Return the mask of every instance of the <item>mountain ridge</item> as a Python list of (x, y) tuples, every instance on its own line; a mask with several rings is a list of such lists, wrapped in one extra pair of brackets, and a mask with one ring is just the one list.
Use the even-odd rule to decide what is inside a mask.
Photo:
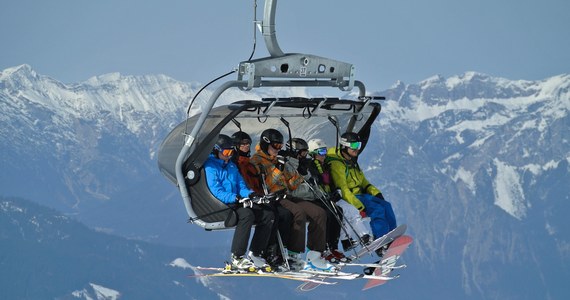
[[(380, 116), (373, 126), (371, 137), (360, 162), (372, 183), (378, 186), (393, 204), (400, 223), (407, 223), (410, 233), (417, 240), (406, 254), (405, 262), (417, 269), (406, 270), (406, 281), (387, 285), (383, 292), (401, 299), (420, 296), (413, 291), (402, 290), (401, 286), (411, 282), (419, 291), (448, 298), (562, 298), (570, 294), (562, 279), (570, 276), (570, 224), (564, 213), (569, 211), (570, 193), (566, 183), (570, 181), (570, 116), (570, 75), (562, 74), (538, 81), (510, 80), (473, 72), (450, 77), (434, 76), (416, 84), (397, 83), (390, 89), (370, 94), (386, 96)], [(61, 84), (24, 67), (21, 71), (38, 80), (34, 85), (18, 84), (13, 70), (0, 72), (0, 103), (3, 107), (1, 135), (3, 139), (0, 177), (3, 193), (29, 198), (77, 217), (92, 227), (126, 236), (168, 243), (192, 244), (219, 243), (230, 239), (228, 232), (209, 235), (191, 226), (183, 226), (187, 217), (175, 188), (159, 175), (155, 161), (156, 147), (185, 110), (198, 85), (177, 83), (187, 88), (160, 87), (175, 81), (137, 77), (124, 77), (116, 73), (95, 77), (78, 84)], [(258, 94), (231, 92), (219, 104), (229, 103), (233, 99), (259, 99), (274, 92), (284, 94), (296, 92), (309, 97), (312, 91), (302, 89), (291, 92), (271, 90)], [(150, 90), (164, 96), (161, 100), (173, 104), (159, 111), (152, 111)], [(124, 91), (129, 95), (141, 95), (139, 99), (121, 106), (112, 100)], [(97, 99), (109, 106), (73, 105), (64, 103)], [(206, 90), (193, 109), (194, 114), (211, 91)], [(191, 236), (194, 242), (180, 240), (180, 236)], [(446, 265), (445, 274), (440, 273), (441, 265)], [(129, 102), (134, 96), (121, 98)], [(179, 91), (172, 94), (159, 91)]]

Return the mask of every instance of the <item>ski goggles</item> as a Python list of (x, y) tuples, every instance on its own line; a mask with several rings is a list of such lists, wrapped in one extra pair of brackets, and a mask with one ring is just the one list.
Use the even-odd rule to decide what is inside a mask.
[(327, 152), (327, 148), (325, 147), (321, 148), (319, 148), (315, 150), (314, 151), (315, 154), (321, 156), (325, 156)]
[(362, 142), (341, 142), (342, 145), (348, 147), (353, 150), (360, 150), (362, 145)]
[(241, 140), (238, 144), (238, 146), (240, 146), (251, 145), (252, 141), (248, 139), (243, 139), (245, 140)]
[(225, 156), (232, 156), (232, 155), (234, 151), (234, 149), (223, 149), (221, 152), (222, 155)]

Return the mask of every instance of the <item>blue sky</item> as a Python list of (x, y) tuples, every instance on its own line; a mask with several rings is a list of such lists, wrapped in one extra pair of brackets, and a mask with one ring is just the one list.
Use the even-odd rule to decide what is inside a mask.
[[(408, 83), (415, 83), (437, 74), (447, 77), (473, 71), (516, 80), (520, 79), (535, 80), (570, 72), (570, 0), (486, 0), (472, 1), (450, 0), (362, 0), (342, 1), (320, 0), (280, 0), (277, 7), (276, 30), (280, 46), (284, 52), (308, 53), (352, 63), (356, 66), (356, 77), (367, 84), (369, 91), (379, 91), (388, 88), (398, 80)], [(164, 74), (181, 81), (204, 83), (230, 70), (251, 54), (253, 35), (253, 0), (90, 0), (59, 0), (43, 1), (21, 0), (0, 0), (0, 69), (28, 63), (39, 73), (67, 83), (80, 82), (94, 76), (117, 71), (124, 75)], [(268, 56), (259, 34), (256, 58)], [(264, 0), (258, 0), (258, 19), (262, 19)]]

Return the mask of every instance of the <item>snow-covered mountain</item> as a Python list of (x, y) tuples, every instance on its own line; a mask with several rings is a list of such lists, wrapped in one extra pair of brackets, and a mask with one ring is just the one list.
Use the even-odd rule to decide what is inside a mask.
[[(186, 214), (180, 208), (181, 202), (170, 184), (160, 176), (156, 164), (156, 149), (171, 128), (185, 117), (188, 104), (198, 89), (197, 84), (178, 82), (165, 76), (122, 76), (116, 73), (94, 77), (84, 82), (75, 84), (65, 84), (36, 73), (28, 64), (15, 67), (0, 72), (0, 104), (2, 108), (0, 134), (3, 143), (0, 147), (2, 167), (0, 173), (3, 194), (33, 199), (67, 213), (74, 214), (91, 226), (133, 237), (180, 237), (179, 229), (164, 227), (158, 230), (153, 223), (171, 224), (173, 215), (184, 221)], [(246, 94), (238, 90), (232, 90), (225, 93), (219, 104), (226, 103), (237, 97), (244, 99), (260, 99), (257, 95)], [(192, 107), (192, 114), (199, 112), (201, 103), (209, 97), (210, 91), (204, 91)], [(288, 91), (273, 90), (272, 95)]]
[(442, 264), (446, 280), (438, 282), (443, 290), (451, 282), (462, 287), (465, 293), (476, 298), (527, 298), (560, 299), (562, 295), (570, 296), (570, 290), (562, 283), (570, 274), (570, 223), (566, 216), (570, 211), (570, 116), (570, 75), (560, 75), (540, 81), (514, 81), (473, 73), (447, 78), (436, 76), (414, 85), (398, 84), (383, 93), (389, 99), (384, 103), (382, 118), (376, 124), (376, 136), (371, 145), (378, 153), (365, 156), (369, 174), (394, 204), (401, 222), (408, 223), (416, 239), (417, 263), (431, 266), (428, 276), (441, 277)]
[(133, 240), (129, 240), (97, 232), (53, 210), (22, 199), (0, 197), (0, 241), (2, 245), (0, 296), (4, 299), (186, 299), (217, 298), (217, 293), (198, 282), (184, 279), (190, 272), (188, 264), (184, 265), (184, 256), (189, 254), (188, 249), (161, 246)]
[[(382, 288), (382, 294), (401, 299), (429, 294), (446, 298), (527, 298), (560, 299), (570, 295), (570, 290), (564, 282), (570, 275), (570, 222), (566, 216), (570, 209), (570, 147), (569, 143), (570, 75), (556, 76), (539, 81), (516, 81), (471, 72), (449, 78), (435, 76), (417, 84), (396, 83), (391, 89), (375, 93), (387, 98), (361, 161), (369, 177), (394, 205), (400, 223), (407, 223), (415, 242), (404, 258), (409, 267), (402, 278)], [(64, 84), (36, 73), (27, 65), (4, 70), (0, 73), (1, 137), (1, 194), (25, 197), (76, 216), (91, 226), (129, 236), (191, 246), (204, 241), (229, 245), (227, 232), (212, 236), (183, 223), (186, 216), (176, 189), (158, 174), (155, 159), (157, 146), (172, 127), (184, 118), (187, 104), (200, 85), (179, 82), (164, 76), (126, 76), (111, 74), (95, 77), (79, 84)], [(226, 93), (222, 103), (237, 99), (254, 99), (291, 91), (269, 90), (259, 94), (246, 94), (240, 91)], [(354, 294), (346, 292), (344, 296), (353, 298), (370, 297), (370, 293)], [(309, 91), (297, 90), (295, 95), (307, 95)], [(199, 112), (199, 103), (193, 107), (194, 113)], [(327, 291), (345, 291), (334, 287)]]

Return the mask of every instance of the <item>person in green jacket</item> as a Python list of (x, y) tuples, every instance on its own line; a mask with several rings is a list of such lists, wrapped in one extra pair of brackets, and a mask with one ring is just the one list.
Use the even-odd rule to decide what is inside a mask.
[(391, 204), (385, 200), (380, 190), (369, 182), (360, 168), (357, 161), (362, 146), (362, 142), (358, 134), (353, 132), (347, 132), (341, 135), (340, 144), (340, 148), (330, 148), (328, 151), (326, 161), (330, 164), (332, 180), (337, 189), (341, 189), (342, 198), (357, 208), (363, 216), (369, 216), (371, 220), (370, 225), (375, 239), (384, 235), (397, 227), (396, 218)]

